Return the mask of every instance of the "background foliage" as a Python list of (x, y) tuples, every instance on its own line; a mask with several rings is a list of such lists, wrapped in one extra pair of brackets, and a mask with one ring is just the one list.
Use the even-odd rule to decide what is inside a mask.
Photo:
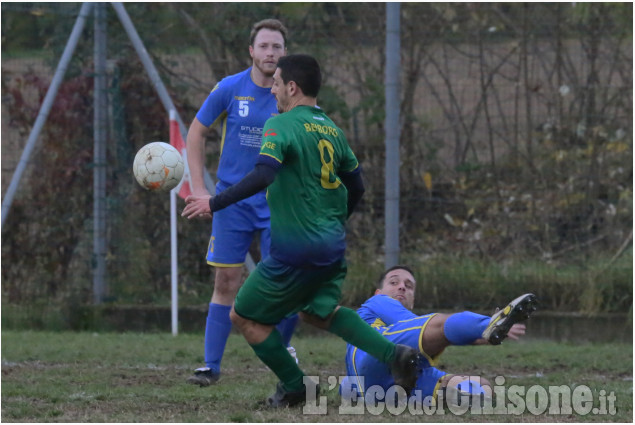
[[(550, 308), (592, 311), (630, 311), (632, 307), (632, 4), (628, 3), (459, 3), (406, 3), (401, 6), (402, 79), (401, 92), (401, 261), (416, 265), (421, 286), (417, 305), (446, 308), (461, 306), (492, 307), (525, 290), (535, 291)], [(385, 4), (339, 3), (128, 3), (124, 4), (184, 119), (188, 123), (216, 81), (249, 65), (247, 46), (250, 25), (261, 18), (278, 17), (290, 28), (289, 51), (314, 54), (322, 64), (326, 81), (318, 103), (343, 127), (363, 167), (368, 192), (349, 226), (349, 273), (344, 302), (354, 305), (364, 300), (383, 265)], [(92, 23), (90, 19), (2, 232), (2, 303), (65, 307), (90, 304), (92, 285)], [(110, 125), (108, 155), (108, 278), (110, 302), (163, 305), (169, 301), (169, 197), (143, 192), (134, 184), (130, 165), (137, 149), (150, 141), (168, 139), (168, 118), (113, 10), (108, 8), (108, 38)], [(2, 3), (2, 190), (4, 194), (79, 10), (78, 3)], [(207, 303), (212, 273), (203, 258), (210, 224), (179, 221), (179, 288), (182, 305)], [(208, 143), (208, 164), (213, 175), (219, 153), (218, 133)]]

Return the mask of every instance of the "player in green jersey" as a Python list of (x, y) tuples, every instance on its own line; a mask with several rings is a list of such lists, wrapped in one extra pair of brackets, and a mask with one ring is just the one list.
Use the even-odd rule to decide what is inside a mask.
[(342, 132), (315, 104), (321, 84), (321, 72), (316, 59), (306, 55), (291, 55), (279, 59), (272, 88), (281, 114), (268, 120), (265, 124), (260, 155), (254, 170), (239, 182), (216, 196), (189, 196), (182, 215), (188, 218), (215, 212), (266, 187), (271, 214), (271, 241), (270, 256), (259, 263), (239, 291), (230, 316), (256, 354), (280, 379), (276, 393), (266, 400), (271, 407), (293, 406), (306, 400), (305, 376), (286, 349), (274, 325), (290, 313), (299, 312), (304, 321), (335, 334), (389, 365), (396, 382), (409, 392), (415, 384), (418, 364), (418, 352), (410, 347), (392, 343), (365, 323), (353, 310), (339, 306), (341, 286), (346, 274), (345, 249), (345, 222), (364, 192), (359, 165)]

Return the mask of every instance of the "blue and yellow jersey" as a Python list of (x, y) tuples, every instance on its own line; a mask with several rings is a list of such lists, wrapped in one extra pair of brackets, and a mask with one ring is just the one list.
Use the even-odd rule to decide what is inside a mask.
[(278, 114), (275, 97), (271, 93), (270, 89), (257, 86), (252, 80), (250, 75), (251, 67), (244, 71), (224, 78), (213, 89), (198, 112), (196, 117), (204, 126), (209, 127), (220, 125), (221, 137), (221, 154), (218, 167), (217, 178), (227, 186), (237, 183), (249, 172), (253, 169), (260, 151), (264, 123), (270, 118)]
[(365, 302), (357, 311), (360, 317), (369, 324), (374, 327), (379, 327), (388, 326), (404, 320), (409, 320), (418, 316), (406, 308), (398, 301), (386, 295), (374, 295)]
[[(445, 373), (433, 367), (438, 357), (430, 357), (423, 351), (422, 338), (427, 325), (436, 313), (418, 316), (406, 308), (398, 301), (386, 295), (375, 295), (366, 301), (357, 311), (361, 318), (372, 326), (387, 339), (396, 344), (403, 344), (411, 347), (418, 348), (423, 357), (420, 361), (420, 370), (416, 388), (421, 390), (424, 397), (435, 393), (440, 379)], [(352, 345), (347, 344), (346, 364), (347, 378), (342, 384), (341, 392), (343, 397), (350, 396), (350, 390), (355, 394), (366, 395), (366, 390), (372, 386), (378, 385), (387, 391), (395, 382), (387, 365)]]
[(345, 227), (348, 193), (337, 174), (357, 172), (358, 162), (343, 133), (326, 115), (321, 109), (308, 106), (299, 106), (266, 121), (259, 161), (279, 169), (274, 181), (267, 189), (267, 199), (271, 213), (271, 243), (270, 256), (281, 262), (296, 267), (329, 265), (343, 258), (345, 250)]

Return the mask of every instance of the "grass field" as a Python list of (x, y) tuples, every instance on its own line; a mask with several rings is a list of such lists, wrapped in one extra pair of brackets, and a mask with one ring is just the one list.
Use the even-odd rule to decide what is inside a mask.
[(276, 378), (256, 357), (239, 335), (231, 334), (223, 363), (224, 375), (215, 387), (199, 388), (184, 383), (192, 370), (202, 365), (202, 336), (134, 333), (118, 334), (30, 332), (2, 331), (2, 422), (9, 422), (633, 422), (633, 350), (631, 344), (597, 344), (574, 345), (537, 341), (509, 342), (497, 347), (450, 347), (442, 357), (439, 367), (448, 371), (481, 374), (491, 380), (497, 376), (505, 376), (505, 388), (514, 385), (536, 386), (588, 386), (593, 392), (596, 407), (600, 394), (615, 395), (615, 415), (542, 414), (494, 415), (455, 415), (450, 412), (426, 418), (406, 411), (395, 417), (385, 408), (382, 414), (339, 415), (340, 398), (336, 389), (329, 389), (328, 377), (343, 375), (345, 346), (340, 340), (325, 333), (314, 335), (300, 334), (292, 341), (298, 352), (301, 367), (309, 375), (320, 375), (322, 394), (327, 397), (327, 415), (303, 414), (302, 407), (270, 411), (260, 403), (274, 390)]

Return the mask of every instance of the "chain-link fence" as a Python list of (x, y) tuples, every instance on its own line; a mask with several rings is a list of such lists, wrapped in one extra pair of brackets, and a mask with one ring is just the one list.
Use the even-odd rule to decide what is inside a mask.
[[(410, 3), (401, 5), (402, 73), (401, 96), (401, 258), (424, 268), (430, 291), (449, 291), (447, 297), (436, 296), (435, 302), (451, 305), (458, 292), (483, 304), (497, 297), (482, 272), (471, 268), (474, 263), (489, 264), (499, 270), (489, 279), (509, 280), (501, 266), (521, 263), (541, 268), (539, 277), (522, 273), (513, 279), (550, 286), (555, 306), (580, 306), (580, 287), (568, 281), (569, 267), (578, 268), (573, 277), (588, 276), (587, 296), (628, 308), (633, 301), (621, 290), (633, 283), (631, 261), (620, 262), (632, 232), (632, 4), (462, 4)], [(349, 252), (351, 281), (345, 299), (354, 305), (369, 293), (368, 282), (382, 267), (384, 198), (384, 4), (317, 3), (313, 4), (131, 3), (125, 6), (187, 125), (216, 81), (249, 65), (248, 34), (252, 22), (275, 15), (290, 28), (289, 52), (309, 52), (320, 59), (325, 76), (319, 103), (345, 131), (363, 167), (367, 190), (359, 210), (350, 221)], [(77, 306), (89, 302), (92, 285), (92, 152), (93, 30), (90, 18), (2, 231), (2, 302), (62, 302)], [(169, 297), (169, 197), (143, 192), (134, 182), (130, 167), (136, 150), (148, 142), (168, 138), (168, 117), (112, 9), (108, 8), (108, 55), (109, 115), (107, 207), (108, 211), (108, 299), (128, 303), (164, 303)], [(3, 197), (79, 9), (79, 4), (2, 3), (2, 189)], [(203, 260), (209, 234), (209, 223), (178, 222), (181, 304), (199, 303), (211, 294), (211, 272)], [(218, 133), (208, 142), (208, 163), (212, 176), (220, 153)], [(483, 280), (468, 291), (461, 280)], [(465, 268), (457, 276), (446, 269)], [(420, 291), (421, 303), (430, 295)]]

